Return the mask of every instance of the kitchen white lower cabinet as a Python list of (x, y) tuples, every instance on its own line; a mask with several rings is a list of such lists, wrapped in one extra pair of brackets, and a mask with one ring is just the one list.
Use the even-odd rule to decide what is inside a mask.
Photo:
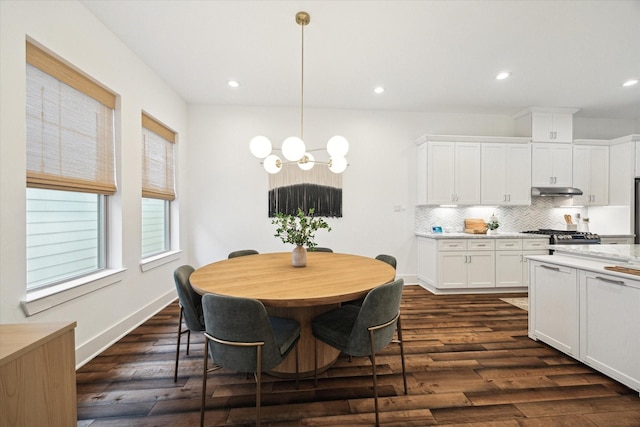
[(540, 254), (547, 254), (548, 239), (478, 237), (474, 238), (432, 238), (418, 237), (418, 282), (433, 293), (479, 292), (506, 292), (527, 290), (529, 276), (527, 255)]
[(624, 279), (604, 274), (582, 271), (580, 275), (580, 358), (586, 364), (635, 389), (640, 391), (640, 281)]
[(534, 257), (530, 262), (531, 281), (529, 295), (529, 338), (540, 340), (635, 390), (640, 392), (640, 308), (640, 278), (624, 274), (610, 274), (604, 268), (608, 263), (555, 255), (543, 257)]
[(535, 340), (539, 339), (567, 354), (577, 357), (579, 350), (578, 345), (579, 341), (578, 324), (579, 320), (578, 299), (578, 282), (576, 269), (543, 262), (532, 261), (530, 265), (531, 285), (529, 292), (529, 336)]

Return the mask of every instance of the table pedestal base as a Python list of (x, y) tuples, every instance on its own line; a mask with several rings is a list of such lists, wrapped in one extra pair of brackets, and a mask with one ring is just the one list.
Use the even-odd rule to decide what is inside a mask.
[[(266, 307), (268, 314), (274, 316), (293, 319), (299, 322), (301, 326), (301, 335), (297, 346), (299, 366), (299, 371), (298, 378), (314, 376), (314, 351), (317, 340), (313, 336), (311, 322), (316, 316), (341, 306), (338, 304), (325, 305), (304, 307)], [(320, 341), (317, 342), (318, 354), (318, 372), (324, 372), (335, 363), (340, 353), (340, 351)], [(295, 352), (293, 349), (284, 360), (284, 361), (269, 372), (272, 375), (285, 378), (293, 378), (296, 376), (295, 361)]]

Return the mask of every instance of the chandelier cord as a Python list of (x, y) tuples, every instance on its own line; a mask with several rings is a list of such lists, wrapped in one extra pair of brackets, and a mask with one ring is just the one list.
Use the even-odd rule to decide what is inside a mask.
[(302, 39), (301, 48), (301, 111), (300, 116), (301, 114), (300, 122), (301, 120), (300, 127), (300, 139), (304, 142), (304, 28), (306, 24), (302, 23), (301, 26), (301, 41)]

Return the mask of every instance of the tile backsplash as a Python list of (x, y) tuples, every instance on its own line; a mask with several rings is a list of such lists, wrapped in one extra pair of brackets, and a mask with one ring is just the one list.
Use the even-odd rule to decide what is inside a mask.
[(416, 207), (415, 232), (430, 232), (432, 226), (441, 226), (445, 232), (462, 232), (464, 228), (464, 218), (481, 218), (488, 222), (492, 213), (497, 216), (500, 226), (498, 231), (509, 232), (518, 232), (546, 228), (563, 230), (567, 227), (564, 218), (565, 213), (571, 215), (576, 223), (575, 216), (579, 213), (581, 217), (587, 215), (587, 208), (581, 207), (555, 207), (553, 198), (547, 197), (534, 197), (530, 206), (492, 206), (453, 207), (421, 206)]

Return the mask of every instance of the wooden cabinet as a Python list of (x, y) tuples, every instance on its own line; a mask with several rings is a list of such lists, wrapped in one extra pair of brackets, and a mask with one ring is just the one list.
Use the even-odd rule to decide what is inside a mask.
[(77, 426), (77, 411), (75, 365), (75, 344), (74, 331), (76, 323), (38, 324), (24, 324), (0, 325), (0, 426)]
[(621, 277), (587, 271), (581, 271), (580, 276), (580, 360), (590, 366), (640, 391), (640, 310), (640, 281), (621, 278)]
[(527, 255), (538, 255), (549, 254), (545, 247), (548, 243), (548, 239), (497, 239), (496, 244), (496, 287), (526, 287), (529, 283), (529, 275)]
[(481, 204), (502, 205), (529, 205), (531, 201), (531, 149), (529, 144), (486, 143), (481, 146)]
[(529, 291), (529, 336), (536, 340), (540, 339), (555, 348), (567, 354), (577, 357), (579, 349), (578, 345), (579, 341), (578, 326), (579, 319), (578, 300), (578, 277), (576, 269), (545, 262), (530, 261), (530, 272), (532, 285)]
[(534, 187), (571, 187), (573, 175), (572, 169), (573, 155), (572, 145), (568, 144), (532, 143), (532, 166), (532, 174), (531, 185)]
[(578, 205), (593, 206), (599, 206), (608, 205), (609, 201), (609, 146), (573, 145), (573, 186), (583, 191), (583, 196), (573, 196), (574, 204)]
[(436, 142), (427, 143), (427, 153), (426, 172), (427, 176), (426, 203), (435, 205), (450, 204), (480, 204), (480, 143), (465, 142)]
[(531, 117), (532, 125), (531, 133), (533, 142), (538, 142), (572, 143), (573, 139), (572, 127), (573, 113), (533, 112)]
[(454, 239), (438, 241), (439, 287), (444, 288), (486, 288), (495, 286), (495, 268), (494, 239), (475, 239), (471, 240)]

